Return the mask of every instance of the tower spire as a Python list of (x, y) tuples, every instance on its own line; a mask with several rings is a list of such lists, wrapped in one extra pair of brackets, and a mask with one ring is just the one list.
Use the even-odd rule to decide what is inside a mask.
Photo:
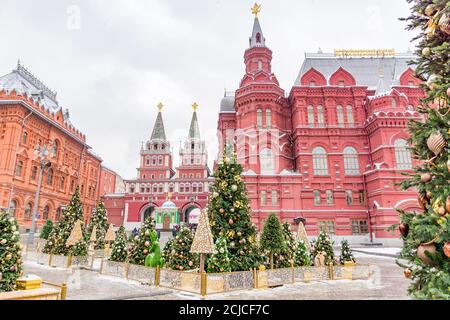
[(252, 35), (249, 40), (250, 48), (255, 47), (264, 47), (265, 45), (265, 40), (259, 21), (258, 16), (261, 10), (261, 6), (256, 3), (255, 3), (254, 7), (251, 10), (255, 17), (254, 20)]
[(162, 116), (162, 110), (164, 106), (161, 102), (157, 106), (158, 110), (158, 114), (155, 123), (152, 133), (151, 138), (151, 140), (166, 140), (166, 136)]
[(189, 139), (200, 139), (200, 133), (198, 123), (197, 115), (196, 110), (197, 110), (199, 106), (198, 104), (194, 102), (193, 106), (192, 104), (193, 112), (191, 123), (189, 133)]

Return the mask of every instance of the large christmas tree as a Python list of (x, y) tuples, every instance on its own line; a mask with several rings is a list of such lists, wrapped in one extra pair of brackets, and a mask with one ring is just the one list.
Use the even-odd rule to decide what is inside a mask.
[(223, 158), (214, 174), (215, 182), (212, 187), (211, 194), (209, 198), (208, 209), (210, 214), (211, 228), (215, 240), (223, 237), (227, 239), (227, 244), (230, 255), (230, 262), (232, 271), (245, 271), (258, 266), (262, 261), (256, 241), (256, 228), (251, 221), (250, 214), (250, 207), (245, 184), (241, 177), (242, 171), (242, 166), (237, 163), (235, 155), (232, 160), (224, 154)]
[(139, 234), (135, 236), (129, 253), (129, 262), (133, 264), (141, 265), (145, 265), (145, 260), (151, 249), (152, 245), (152, 233), (155, 229), (154, 227), (154, 223), (151, 217), (148, 217), (144, 222), (142, 226), (139, 231)]
[(199, 267), (199, 255), (195, 253), (190, 253), (191, 249), (194, 238), (194, 235), (191, 229), (186, 226), (182, 226), (171, 245), (171, 250), (168, 261), (165, 261), (167, 267), (171, 269), (182, 271), (190, 270), (195, 269)]
[(82, 233), (84, 233), (83, 226), (84, 223), (83, 210), (78, 186), (75, 192), (66, 208), (63, 211), (61, 219), (54, 227), (48, 238), (43, 250), (43, 252), (48, 254), (63, 255), (67, 256), (72, 255), (87, 254), (87, 244), (84, 237), (74, 244), (68, 246), (66, 242), (75, 226), (76, 222), (80, 221)]
[(128, 253), (127, 248), (127, 237), (124, 226), (120, 226), (119, 230), (117, 231), (116, 238), (113, 244), (112, 248), (112, 252), (110, 257), (109, 260), (119, 262), (125, 262), (127, 258)]
[(21, 254), (22, 246), (20, 242), (20, 235), (18, 229), (19, 229), (16, 219), (11, 217), (7, 211), (0, 210), (0, 292), (13, 291), (16, 289), (16, 280), (23, 274), (22, 267), (22, 259)]
[(293, 234), (291, 231), (291, 225), (286, 221), (282, 226), (282, 233), (284, 244), (283, 250), (279, 253), (275, 253), (275, 264), (276, 268), (284, 268), (291, 267), (291, 265), (294, 261), (294, 254), (296, 250), (297, 243), (296, 242)]
[(450, 188), (448, 184), (450, 177), (450, 158), (449, 154), (450, 126), (450, 2), (446, 0), (408, 0), (412, 5), (412, 14), (406, 19), (409, 30), (421, 31), (414, 40), (418, 40), (416, 54), (417, 58), (412, 62), (415, 67), (415, 76), (427, 83), (423, 85), (427, 95), (417, 110), (424, 115), (424, 121), (411, 121), (409, 127), (411, 136), (409, 140), (414, 157), (421, 162), (414, 170), (416, 172), (401, 184), (404, 189), (417, 188), (419, 201), (424, 212), (400, 212), (400, 231), (405, 243), (400, 257), (408, 263), (398, 263), (405, 268), (405, 275), (413, 279), (408, 293), (417, 299), (450, 299)]
[(99, 202), (93, 213), (89, 224), (87, 230), (87, 238), (90, 239), (94, 225), (96, 228), (96, 238), (95, 245), (94, 249), (105, 249), (105, 236), (109, 226), (106, 210), (103, 201), (99, 201)]
[(274, 265), (274, 260), (277, 256), (281, 261), (285, 259), (281, 254), (282, 252), (286, 252), (287, 249), (283, 237), (283, 233), (280, 221), (276, 215), (273, 212), (264, 223), (263, 232), (261, 236), (261, 246), (264, 250), (269, 260), (270, 268), (273, 269), (275, 264)]

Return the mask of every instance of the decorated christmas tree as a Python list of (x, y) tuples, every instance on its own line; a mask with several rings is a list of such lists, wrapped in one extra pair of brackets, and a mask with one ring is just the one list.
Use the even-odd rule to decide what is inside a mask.
[(318, 237), (314, 244), (313, 249), (312, 256), (314, 259), (319, 252), (324, 252), (325, 254), (325, 264), (328, 265), (331, 263), (334, 265), (336, 262), (334, 256), (333, 246), (334, 242), (332, 242), (327, 234), (324, 230), (320, 231), (320, 232)]
[[(80, 221), (81, 232), (84, 233), (83, 228), (83, 209), (81, 201), (79, 188), (77, 188), (75, 192), (66, 208), (64, 209), (60, 220), (54, 227), (48, 238), (43, 250), (43, 252), (48, 254), (63, 255), (67, 256), (71, 255), (75, 252), (84, 252), (84, 247), (88, 248), (83, 236), (79, 242), (72, 245), (67, 245), (67, 240), (75, 226), (76, 222)], [(75, 246), (75, 248), (71, 247)]]
[(261, 246), (264, 250), (269, 260), (270, 268), (273, 269), (274, 267), (274, 258), (278, 256), (278, 259), (286, 259), (280, 254), (287, 251), (287, 250), (283, 235), (282, 227), (278, 218), (273, 212), (264, 223), (263, 232), (261, 236)]
[(51, 220), (47, 220), (40, 233), (40, 238), (46, 240), (47, 240), (50, 234), (53, 229), (53, 222)]
[(82, 226), (82, 222), (83, 221), (79, 220), (75, 223), (75, 225), (70, 234), (66, 242), (66, 246), (68, 249), (68, 255), (77, 256), (86, 256), (88, 252), (88, 247), (87, 242), (84, 240), (83, 235)]
[(292, 232), (291, 231), (291, 227), (289, 223), (285, 222), (282, 226), (282, 232), (284, 244), (283, 250), (279, 253), (274, 253), (275, 261), (275, 268), (284, 268), (291, 267), (291, 263), (294, 262), (294, 254), (296, 250), (297, 245)]
[(190, 270), (195, 269), (199, 267), (199, 255), (195, 253), (190, 252), (194, 237), (194, 235), (191, 229), (185, 226), (182, 226), (176, 236), (171, 246), (171, 250), (168, 261), (166, 263), (167, 267), (171, 269), (182, 271)]
[(351, 250), (347, 240), (342, 240), (341, 243), (341, 253), (339, 259), (340, 264), (344, 264), (346, 262), (351, 262), (355, 263), (356, 261)]
[(112, 248), (112, 252), (110, 257), (109, 260), (119, 262), (125, 262), (127, 258), (128, 253), (127, 250), (127, 237), (124, 226), (121, 226), (117, 232), (115, 241), (114, 242)]
[(195, 254), (196, 253), (200, 255), (200, 259), (199, 261), (200, 265), (199, 272), (202, 273), (205, 271), (205, 256), (208, 254), (212, 254), (216, 253), (215, 248), (214, 242), (210, 227), (207, 209), (202, 209), (200, 217), (198, 226), (196, 231), (194, 237), (190, 252)]
[(450, 177), (450, 158), (449, 153), (450, 125), (450, 3), (446, 0), (408, 0), (412, 5), (412, 14), (406, 19), (409, 30), (421, 31), (413, 40), (418, 40), (416, 58), (412, 63), (415, 68), (414, 74), (419, 79), (424, 81), (423, 87), (426, 92), (426, 98), (422, 100), (418, 110), (424, 117), (424, 121), (411, 121), (409, 125), (410, 137), (409, 141), (413, 155), (420, 163), (402, 184), (403, 189), (415, 188), (418, 192), (419, 203), (424, 212), (408, 212), (400, 211), (400, 232), (404, 241), (401, 259), (407, 263), (398, 262), (405, 270), (405, 276), (413, 278), (408, 293), (417, 299), (450, 299), (450, 188), (448, 184)]
[(231, 267), (232, 271), (247, 271), (252, 268), (258, 267), (262, 261), (256, 240), (256, 226), (251, 222), (249, 202), (245, 184), (241, 177), (242, 171), (242, 166), (237, 163), (235, 155), (232, 160), (224, 153), (223, 158), (214, 174), (215, 182), (212, 187), (211, 194), (209, 198), (208, 209), (210, 214), (211, 228), (215, 240), (223, 237), (227, 239), (227, 243), (230, 256)]
[(129, 253), (129, 262), (133, 264), (144, 265), (146, 257), (149, 253), (151, 249), (152, 245), (152, 233), (155, 229), (154, 227), (154, 223), (151, 217), (148, 217), (144, 222), (142, 226), (139, 231), (139, 234), (135, 236)]
[(89, 238), (91, 237), (94, 226), (96, 227), (96, 238), (95, 245), (94, 249), (105, 249), (105, 236), (109, 226), (106, 210), (103, 201), (100, 201), (94, 211), (87, 229), (87, 237)]
[(215, 247), (217, 253), (211, 255), (208, 261), (208, 265), (207, 272), (212, 273), (231, 272), (230, 258), (227, 246), (227, 240), (224, 238), (220, 238), (216, 240)]
[(296, 249), (294, 256), (294, 265), (297, 266), (310, 266), (312, 265), (311, 256), (307, 246), (304, 240), (300, 238), (297, 242)]
[(168, 266), (168, 262), (171, 254), (173, 242), (174, 242), (174, 239), (171, 239), (167, 241), (163, 249), (161, 256), (162, 263), (164, 267), (166, 267)]
[(7, 211), (0, 210), (0, 292), (13, 291), (16, 289), (16, 279), (23, 275), (22, 266), (22, 259), (21, 255), (22, 245), (20, 242), (20, 235), (18, 229), (18, 224), (15, 218), (11, 217)]

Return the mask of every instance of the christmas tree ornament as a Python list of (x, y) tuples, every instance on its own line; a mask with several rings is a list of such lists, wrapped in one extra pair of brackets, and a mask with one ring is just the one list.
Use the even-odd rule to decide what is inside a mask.
[(150, 247), (150, 242), (148, 241), (146, 241), (144, 245), (148, 247), (149, 245)]
[(431, 134), (427, 140), (427, 145), (430, 150), (436, 155), (439, 155), (446, 145), (447, 144), (443, 136), (440, 132), (436, 132), (436, 133)]
[(432, 255), (436, 253), (436, 248), (434, 244), (435, 243), (425, 243), (427, 244), (422, 244), (418, 247), (417, 251), (417, 255), (424, 264), (428, 265), (432, 265), (434, 263), (433, 262), (426, 254), (427, 251), (430, 255)]
[(431, 53), (431, 49), (428, 47), (426, 47), (422, 49), (422, 55), (426, 57), (429, 57)]
[(440, 216), (444, 216), (446, 213), (446, 209), (443, 207), (439, 207), (437, 211)]
[(430, 17), (436, 13), (436, 6), (434, 4), (430, 4), (428, 5), (427, 5), (424, 11), (424, 12), (426, 16)]
[(409, 279), (411, 278), (412, 274), (412, 270), (408, 268), (404, 269), (404, 276)]
[(450, 87), (448, 87), (446, 91), (447, 97), (450, 98)]
[(200, 268), (199, 272), (202, 273), (204, 272), (205, 260), (205, 254), (215, 254), (216, 252), (213, 238), (210, 227), (208, 213), (207, 209), (203, 209), (200, 215), (199, 222), (190, 251), (192, 253), (196, 253), (200, 254)]
[(434, 196), (433, 193), (431, 191), (427, 191), (426, 193), (426, 197), (428, 200), (429, 202), (433, 197)]
[(448, 243), (445, 243), (443, 247), (443, 251), (446, 257), (449, 258), (450, 258), (450, 242), (446, 242)]
[(231, 189), (234, 193), (235, 192), (238, 190), (238, 186), (236, 185), (232, 185)]
[(229, 219), (229, 223), (228, 221), (229, 225), (233, 225), (234, 223), (233, 219)]
[(403, 237), (406, 238), (408, 236), (409, 230), (409, 225), (405, 223), (401, 223), (403, 224), (400, 224), (399, 229), (400, 232)]
[(444, 13), (439, 20), (438, 24), (441, 31), (447, 35), (450, 35), (450, 14), (448, 13)]
[(421, 182), (426, 183), (430, 181), (431, 181), (431, 174), (427, 173), (424, 173), (420, 176)]

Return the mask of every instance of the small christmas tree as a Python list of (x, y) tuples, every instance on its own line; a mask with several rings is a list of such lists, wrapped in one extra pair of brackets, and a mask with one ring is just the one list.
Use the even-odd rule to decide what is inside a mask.
[(340, 264), (344, 265), (344, 262), (351, 262), (355, 263), (356, 261), (351, 250), (347, 240), (342, 240), (341, 243), (341, 253), (339, 258)]
[(309, 240), (307, 235), (305, 226), (304, 226), (303, 222), (299, 222), (297, 236), (297, 240), (298, 240), (302, 239), (304, 242), (308, 251), (311, 252), (311, 244)]
[(199, 267), (199, 255), (195, 253), (190, 252), (194, 237), (192, 230), (183, 225), (172, 243), (171, 248), (169, 259), (167, 263), (168, 268), (181, 271), (190, 270), (195, 269)]
[(47, 220), (41, 231), (40, 236), (41, 239), (48, 240), (48, 238), (50, 234), (53, 229), (53, 222), (51, 220)]
[(151, 217), (148, 217), (140, 229), (138, 235), (133, 239), (133, 243), (130, 250), (129, 255), (129, 262), (133, 264), (144, 265), (146, 257), (149, 253), (151, 249), (152, 245), (152, 233), (155, 229), (154, 227), (154, 223)]
[[(74, 252), (84, 252), (84, 247), (88, 248), (86, 243), (72, 244), (77, 246), (73, 249), (66, 244), (66, 243), (77, 221), (80, 221), (82, 233), (84, 233), (83, 226), (83, 207), (81, 202), (79, 189), (78, 186), (68, 205), (63, 211), (61, 219), (54, 227), (44, 247), (43, 252), (48, 254), (61, 255), (73, 255)], [(83, 237), (81, 241), (85, 242)]]
[(332, 242), (326, 232), (322, 230), (323, 231), (320, 231), (319, 235), (313, 247), (313, 258), (315, 258), (318, 253), (321, 252), (325, 252), (326, 255), (325, 260), (325, 264), (328, 265), (331, 263), (334, 265), (336, 262), (334, 256), (333, 246), (334, 242)]
[(20, 242), (20, 235), (18, 229), (18, 224), (15, 218), (11, 217), (7, 211), (0, 210), (0, 292), (14, 291), (16, 288), (16, 279), (23, 275), (22, 266), (22, 259), (21, 255), (22, 245)]
[(66, 242), (66, 246), (68, 249), (68, 255), (77, 256), (86, 256), (88, 252), (88, 246), (86, 241), (84, 240), (82, 228), (82, 222), (83, 221), (79, 220), (75, 223), (75, 225), (70, 234), (69, 237)]
[(126, 261), (128, 252), (127, 251), (127, 237), (124, 226), (121, 226), (117, 232), (115, 241), (114, 242), (112, 248), (112, 252), (110, 257), (109, 260), (119, 262), (124, 262)]
[(274, 255), (282, 252), (286, 250), (286, 246), (284, 242), (281, 225), (279, 220), (277, 216), (273, 212), (264, 223), (263, 232), (261, 236), (261, 246), (265, 251), (268, 256), (271, 270), (274, 268)]
[(223, 158), (214, 174), (215, 181), (211, 189), (211, 194), (209, 198), (208, 209), (210, 214), (211, 228), (215, 241), (219, 238), (225, 237), (227, 241), (231, 264), (232, 271), (247, 271), (252, 268), (259, 267), (262, 260), (258, 247), (256, 239), (256, 226), (252, 223), (250, 214), (251, 210), (245, 184), (241, 177), (242, 171), (242, 166), (236, 162), (236, 156), (231, 159), (224, 153)]
[(284, 244), (284, 249), (278, 253), (274, 253), (275, 263), (275, 268), (285, 268), (290, 267), (294, 260), (294, 254), (296, 250), (296, 242), (292, 233), (290, 224), (287, 222), (282, 225), (282, 232)]
[(216, 253), (213, 238), (210, 227), (207, 209), (203, 209), (200, 216), (198, 225), (193, 241), (190, 252), (193, 253), (198, 253), (200, 256), (200, 273), (204, 273), (205, 258), (206, 254), (212, 254)]
[(174, 239), (171, 239), (167, 241), (163, 249), (161, 256), (162, 263), (164, 267), (167, 267), (168, 261), (169, 261), (172, 249), (172, 244), (173, 246)]
[(312, 264), (310, 253), (304, 240), (300, 238), (297, 242), (297, 247), (294, 256), (294, 262), (295, 266), (311, 266)]
[(207, 272), (212, 273), (227, 272), (231, 272), (230, 258), (227, 246), (227, 240), (224, 238), (219, 238), (215, 244), (216, 253), (211, 256), (208, 261), (208, 265)]
[(94, 227), (96, 227), (96, 234), (95, 249), (100, 250), (105, 248), (105, 236), (109, 226), (106, 210), (103, 201), (99, 201), (97, 208), (94, 211), (91, 218), (89, 225), (87, 229), (87, 237), (90, 238), (92, 234)]

